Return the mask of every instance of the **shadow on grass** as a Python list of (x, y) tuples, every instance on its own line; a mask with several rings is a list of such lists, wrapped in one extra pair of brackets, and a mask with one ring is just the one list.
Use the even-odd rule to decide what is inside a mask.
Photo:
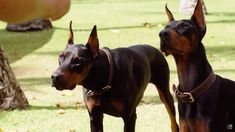
[[(210, 46), (206, 47), (206, 52), (208, 57), (211, 58), (211, 57), (216, 59), (219, 59), (218, 57), (221, 56), (219, 57), (224, 57), (229, 58), (233, 60), (233, 59), (235, 56), (235, 46), (231, 45), (227, 46)], [(218, 58), (215, 58), (216, 57), (212, 55), (217, 55), (217, 57)]]
[(206, 47), (206, 51), (209, 51), (213, 53), (218, 53), (222, 51), (227, 51), (225, 52), (231, 51), (235, 52), (235, 45), (225, 46), (218, 46), (218, 44), (215, 44), (215, 46), (208, 46)]
[[(209, 16), (215, 16), (223, 18), (220, 20), (208, 21), (206, 22), (208, 23), (235, 23), (235, 18), (234, 15), (235, 17), (235, 13), (233, 12), (212, 12), (214, 13), (209, 13)], [(234, 18), (234, 19), (223, 19), (225, 17), (229, 17)]]
[[(28, 91), (29, 90), (40, 92), (41, 91), (39, 91), (35, 88), (33, 88), (33, 86), (38, 85), (50, 85), (51, 81), (51, 80), (52, 79), (44, 77), (46, 78), (29, 78), (17, 79), (20, 81), (21, 85), (26, 86)], [(145, 95), (142, 99), (140, 103), (140, 105), (153, 104), (162, 104), (162, 103), (158, 95), (156, 94), (157, 95)], [(32, 106), (32, 108), (50, 109), (56, 109), (56, 107), (54, 106)], [(74, 106), (68, 106), (68, 108), (72, 108)], [(157, 89), (156, 92), (157, 93)]]
[(45, 51), (41, 52), (40, 51), (33, 53), (36, 55), (47, 55), (58, 56), (59, 58), (59, 53), (60, 55), (61, 51), (51, 51), (43, 52)]
[(59, 110), (60, 109), (71, 110), (69, 109), (73, 110), (86, 109), (85, 105), (82, 105), (78, 107), (76, 106), (66, 106), (62, 107), (52, 106), (53, 105), (49, 106), (44, 106), (30, 105), (28, 109), (29, 110)]
[[(151, 28), (156, 27), (159, 25), (148, 23), (143, 23), (143, 25), (139, 25), (129, 26), (122, 26), (110, 27), (102, 28), (98, 28), (99, 31), (108, 30), (112, 30), (115, 29), (113, 30), (118, 29), (129, 29), (144, 28)], [(87, 29), (73, 29), (73, 31), (91, 31), (91, 28)], [(62, 30), (66, 30), (67, 32), (68, 28), (56, 27), (55, 27), (55, 29)]]
[(235, 15), (235, 13), (233, 12), (213, 12), (208, 14), (210, 15), (208, 16), (229, 16), (234, 17)]
[(22, 58), (26, 55), (31, 53), (37, 49), (41, 47), (48, 42), (51, 38), (54, 32), (54, 29), (51, 29), (42, 31), (34, 32), (26, 32), (22, 33), (14, 32), (8, 32), (5, 30), (0, 30), (1, 37), (0, 38), (0, 46), (2, 46), (6, 53), (10, 62), (11, 63), (12, 63)]
[(28, 90), (26, 91), (33, 91), (39, 93), (44, 92), (46, 92), (40, 89), (35, 88), (35, 86), (39, 86), (43, 85), (49, 87), (51, 86), (51, 79), (48, 77), (35, 78), (29, 77), (31, 78), (21, 78), (17, 80), (19, 81), (21, 86), (26, 87), (24, 88)]
[(235, 73), (235, 68), (233, 69), (218, 69), (214, 70), (217, 72), (228, 73)]
[[(68, 110), (77, 110), (82, 109), (82, 110), (86, 109), (86, 108), (85, 104), (82, 104), (78, 106), (72, 105), (67, 105), (62, 107), (52, 106), (54, 105), (47, 106), (49, 105), (45, 106), (41, 105), (42, 106), (36, 105), (31, 105), (26, 109), (29, 110), (57, 110), (61, 109)], [(138, 104), (141, 105), (154, 105), (163, 104), (160, 99), (159, 96), (155, 95), (151, 96), (144, 96), (140, 103)]]
[[(30, 105), (28, 109), (27, 107), (27, 110), (57, 110), (61, 109), (68, 110), (73, 110), (86, 109), (86, 108), (85, 104), (81, 103), (83, 104), (79, 104), (79, 106), (72, 105), (68, 105), (61, 107), (50, 105), (49, 107), (48, 105), (46, 106), (40, 105), (42, 106), (36, 105)], [(159, 96), (155, 95), (151, 96), (144, 96), (140, 103), (138, 104), (141, 105), (150, 105), (151, 103), (151, 105), (155, 104), (153, 105), (163, 104), (160, 99)]]
[(207, 21), (207, 23), (235, 23), (235, 19), (231, 20), (221, 20), (211, 21)]
[(29, 77), (31, 78), (21, 78), (17, 80), (20, 81), (23, 85), (27, 86), (40, 85), (50, 84), (51, 83), (51, 79), (48, 77), (35, 78)]

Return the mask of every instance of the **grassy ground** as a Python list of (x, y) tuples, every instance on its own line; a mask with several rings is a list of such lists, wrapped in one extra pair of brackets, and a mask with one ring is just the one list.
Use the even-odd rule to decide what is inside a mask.
[[(10, 112), (0, 112), (0, 128), (7, 132), (12, 131), (20, 131), (41, 132), (45, 131), (56, 132), (64, 132), (68, 131), (85, 132), (89, 131), (89, 121), (87, 113), (82, 100), (82, 93), (80, 87), (73, 91), (67, 91), (59, 92), (50, 86), (50, 75), (58, 65), (57, 60), (58, 53), (65, 48), (68, 33), (67, 29), (69, 21), (73, 19), (75, 42), (80, 43), (86, 43), (90, 30), (95, 23), (98, 27), (98, 34), (101, 48), (107, 46), (113, 48), (122, 46), (126, 47), (134, 44), (145, 43), (152, 45), (159, 48), (159, 39), (158, 34), (168, 20), (164, 12), (164, 1), (156, 0), (103, 0), (102, 2), (98, 0), (72, 0), (72, 4), (70, 12), (60, 20), (53, 22), (55, 29), (40, 32), (26, 33), (11, 33), (4, 30), (6, 23), (0, 23), (0, 44), (4, 49), (9, 58), (12, 67), (31, 105), (29, 109), (23, 111), (19, 110), (15, 110)], [(203, 41), (206, 47), (208, 58), (216, 73), (235, 80), (235, 70), (234, 66), (235, 62), (235, 15), (234, 0), (207, 0), (206, 3), (210, 15), (206, 16), (207, 24), (207, 33)], [(138, 132), (146, 131), (151, 132), (155, 131), (166, 132), (170, 131), (169, 120), (163, 105), (159, 100), (155, 88), (150, 84), (142, 101), (137, 110), (138, 116), (136, 130)], [(122, 131), (123, 124), (121, 119), (108, 116), (104, 117), (104, 128), (106, 132), (118, 132)], [(178, 1), (169, 0), (168, 3), (169, 8), (174, 12), (176, 18), (189, 18), (189, 16), (183, 16), (178, 13)], [(171, 83), (177, 83), (177, 77), (175, 68), (175, 64), (171, 56), (167, 57), (171, 70)], [(149, 23), (151, 27), (145, 27), (144, 23)]]

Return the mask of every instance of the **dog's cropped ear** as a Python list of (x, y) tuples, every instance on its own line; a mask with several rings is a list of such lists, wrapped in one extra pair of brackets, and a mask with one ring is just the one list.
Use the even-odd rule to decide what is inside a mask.
[(67, 43), (67, 47), (69, 45), (73, 45), (74, 44), (73, 35), (72, 25), (72, 21), (70, 21), (69, 30), (69, 37)]
[(98, 55), (99, 49), (99, 43), (97, 33), (96, 25), (94, 25), (94, 26), (89, 37), (88, 41), (86, 45), (88, 48), (89, 49), (92, 51), (93, 57), (96, 57)]
[(174, 21), (174, 18), (170, 10), (168, 9), (167, 4), (166, 2), (165, 7), (166, 13), (168, 17), (168, 22)]
[(206, 32), (206, 24), (204, 16), (202, 3), (201, 0), (198, 0), (196, 6), (194, 10), (194, 13), (192, 17), (191, 18), (192, 22), (193, 20), (195, 24), (196, 24), (200, 31), (200, 35), (202, 39), (203, 38)]

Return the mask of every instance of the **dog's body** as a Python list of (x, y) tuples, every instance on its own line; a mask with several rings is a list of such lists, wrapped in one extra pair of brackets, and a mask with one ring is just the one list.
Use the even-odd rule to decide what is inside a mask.
[[(91, 124), (95, 128), (101, 129), (101, 125), (95, 125), (95, 123), (99, 122), (101, 123), (102, 118), (102, 114), (105, 113), (115, 116), (123, 118), (125, 125), (125, 131), (127, 132), (134, 131), (134, 125), (136, 118), (136, 108), (142, 98), (143, 94), (148, 83), (150, 82), (156, 85), (158, 89), (162, 94), (164, 101), (167, 101), (167, 105), (170, 107), (171, 111), (174, 109), (173, 100), (168, 90), (168, 86), (169, 74), (168, 66), (165, 60), (160, 52), (154, 48), (146, 45), (139, 45), (126, 48), (120, 48), (112, 50), (109, 50), (113, 58), (113, 67), (114, 65), (112, 88), (106, 92), (99, 96), (93, 96), (89, 97), (87, 93), (94, 88), (98, 88), (99, 89), (107, 85), (109, 64), (107, 62), (106, 55), (101, 53), (100, 54), (97, 59), (97, 63), (93, 67), (90, 72), (83, 84), (85, 92), (85, 103), (87, 104), (89, 113), (93, 118), (98, 115), (97, 119), (93, 120)], [(101, 81), (93, 80), (97, 78)], [(103, 61), (105, 63), (99, 63)]]
[(169, 22), (165, 28), (161, 31), (159, 35), (161, 39), (161, 49), (166, 55), (171, 54), (174, 58), (176, 63), (178, 74), (179, 81), (179, 85), (178, 89), (175, 89), (176, 95), (178, 98), (178, 104), (180, 123), (180, 128), (182, 132), (216, 132), (235, 131), (235, 82), (221, 77), (213, 74), (213, 71), (207, 59), (204, 47), (201, 41), (204, 36), (206, 32), (206, 26), (202, 10), (202, 6), (200, 0), (196, 6), (193, 16), (190, 20), (182, 20), (176, 21), (166, 6), (166, 10), (169, 20)]
[(111, 50), (109, 49), (99, 49), (98, 40), (97, 38), (96, 27), (94, 27), (91, 33), (88, 43), (85, 45), (73, 45), (72, 32), (71, 28), (70, 36), (67, 47), (60, 57), (60, 67), (52, 74), (53, 84), (58, 90), (69, 89), (73, 89), (77, 84), (84, 86), (84, 100), (88, 110), (90, 118), (91, 132), (103, 132), (103, 113), (104, 113), (118, 117), (122, 117), (124, 122), (124, 132), (135, 132), (136, 110), (137, 106), (141, 100), (146, 87), (149, 82), (154, 84), (157, 88), (161, 99), (166, 107), (172, 123), (172, 131), (176, 132), (178, 129), (175, 118), (175, 112), (173, 99), (169, 91), (169, 70), (168, 65), (163, 55), (156, 49), (147, 45), (139, 45), (126, 48), (120, 48)]

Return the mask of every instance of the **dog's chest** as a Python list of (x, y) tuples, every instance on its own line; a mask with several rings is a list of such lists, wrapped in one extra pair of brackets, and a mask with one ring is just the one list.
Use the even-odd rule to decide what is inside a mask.
[(101, 96), (99, 97), (87, 97), (85, 100), (85, 101), (88, 111), (92, 113), (94, 110), (98, 109), (103, 113), (109, 114), (110, 115), (119, 117), (123, 115), (124, 111), (124, 102), (117, 99), (110, 99), (109, 97), (109, 99), (105, 97), (101, 97)]

